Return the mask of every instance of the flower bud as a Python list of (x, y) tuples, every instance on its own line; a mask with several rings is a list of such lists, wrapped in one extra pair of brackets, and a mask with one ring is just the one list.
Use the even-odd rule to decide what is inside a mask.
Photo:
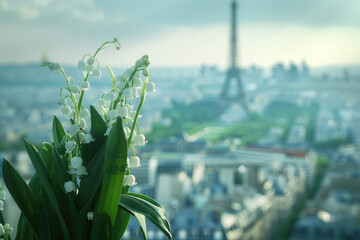
[(90, 56), (87, 60), (87, 64), (92, 65), (95, 63), (95, 59), (91, 57)]
[(133, 156), (129, 158), (129, 168), (135, 168), (140, 166), (140, 161), (139, 157), (135, 156)]
[(80, 111), (80, 117), (85, 119), (86, 118), (90, 117), (90, 113), (89, 113), (88, 109), (83, 109), (81, 110)]
[(74, 141), (70, 141), (65, 144), (66, 152), (67, 153), (69, 153), (73, 151), (76, 147), (76, 142)]
[(83, 60), (80, 60), (78, 63), (78, 68), (82, 69), (83, 70), (85, 68), (86, 64)]
[(61, 96), (57, 98), (57, 101), (58, 105), (63, 105), (67, 102), (66, 101), (65, 97)]
[(87, 80), (86, 83), (84, 80), (80, 85), (81, 90), (84, 91), (91, 89), (90, 88), (90, 84)]
[(101, 73), (100, 69), (95, 69), (92, 74), (93, 77), (98, 78), (100, 79), (101, 77)]
[(146, 83), (146, 84), (145, 88), (147, 92), (155, 92), (156, 91), (155, 88), (155, 84), (153, 82), (150, 82)]
[(135, 66), (138, 68), (144, 67), (145, 65), (142, 59), (138, 59), (135, 63)]
[(71, 160), (71, 167), (75, 168), (75, 169), (81, 166), (83, 161), (81, 157), (73, 157)]
[(67, 181), (69, 182), (65, 182), (64, 185), (65, 192), (68, 192), (66, 193), (71, 192), (76, 190), (76, 188), (75, 183), (71, 181)]
[(148, 69), (144, 68), (142, 71), (143, 76), (148, 77), (146, 76), (150, 76), (149, 75)]

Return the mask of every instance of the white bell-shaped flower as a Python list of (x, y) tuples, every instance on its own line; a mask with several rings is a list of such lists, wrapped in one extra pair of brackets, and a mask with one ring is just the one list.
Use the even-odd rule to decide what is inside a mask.
[(4, 203), (1, 199), (0, 201), (0, 211), (3, 211), (4, 209)]
[(87, 214), (87, 218), (89, 221), (93, 220), (94, 215), (93, 212), (88, 212)]
[(125, 76), (122, 74), (117, 76), (116, 77), (117, 82), (118, 81), (125, 82), (126, 80)]
[(91, 134), (92, 133), (88, 133), (86, 134), (85, 134), (83, 139), (86, 144), (87, 142), (87, 144), (95, 140)]
[(134, 137), (133, 144), (139, 146), (144, 146), (146, 144), (145, 137), (143, 134), (138, 134), (140, 135), (137, 135)]
[(87, 80), (86, 83), (84, 80), (80, 85), (81, 90), (84, 91), (91, 89), (90, 88), (90, 84)]
[(90, 115), (89, 110), (84, 108), (85, 109), (80, 110), (80, 117), (85, 119), (90, 117)]
[(110, 110), (108, 115), (109, 119), (116, 119), (118, 117), (119, 113), (117, 110)]
[(78, 125), (76, 124), (72, 125), (70, 125), (70, 126), (67, 131), (67, 132), (70, 136), (74, 136), (76, 133), (80, 132), (80, 129)]
[(117, 108), (118, 113), (120, 117), (124, 118), (128, 117), (128, 112), (127, 108), (123, 106), (124, 107), (121, 107)]
[(3, 225), (0, 223), (0, 236), (1, 236), (5, 234), (5, 230)]
[(121, 185), (126, 186), (133, 186), (137, 184), (136, 181), (135, 176), (133, 175), (125, 175), (123, 179), (123, 184)]
[(69, 182), (65, 182), (64, 185), (65, 192), (70, 193), (68, 192), (76, 191), (76, 187), (74, 182), (72, 181), (67, 181)]
[(4, 233), (8, 235), (12, 233), (13, 229), (10, 225), (11, 224), (6, 223), (3, 227), (5, 231), (6, 232)]
[(83, 60), (79, 60), (78, 63), (78, 68), (82, 69), (83, 70), (85, 68), (86, 64)]
[(75, 175), (78, 177), (80, 177), (84, 175), (88, 175), (88, 174), (87, 170), (85, 166), (81, 166), (75, 169)]
[(130, 119), (134, 119), (136, 114), (136, 111), (130, 111), (128, 114), (128, 115)]
[(67, 153), (69, 153), (73, 151), (76, 147), (76, 142), (74, 141), (70, 141), (65, 144), (66, 152)]
[(83, 161), (81, 157), (76, 156), (72, 158), (71, 161), (71, 167), (76, 169), (77, 168), (81, 166), (82, 166)]
[(78, 94), (80, 91), (80, 87), (77, 85), (72, 85), (70, 88), (70, 89), (74, 94)]
[(105, 107), (106, 101), (104, 99), (100, 98), (96, 100), (95, 104), (101, 106)]
[(142, 59), (138, 59), (135, 63), (135, 67), (140, 68), (145, 66), (145, 65)]
[(130, 130), (131, 132), (130, 128), (126, 127), (124, 127), (124, 133), (126, 138), (128, 138), (130, 134)]
[(80, 117), (79, 125), (80, 129), (86, 129), (87, 127), (87, 125), (85, 119), (81, 118)]
[(61, 112), (64, 116), (68, 116), (72, 113), (72, 109), (68, 106), (66, 106), (68, 105), (64, 106), (61, 108)]
[(155, 92), (156, 91), (155, 88), (155, 84), (153, 82), (150, 82), (146, 83), (146, 84), (145, 88), (147, 92)]
[(90, 74), (93, 70), (94, 69), (94, 65), (92, 65), (86, 64), (85, 69), (84, 67), (84, 71)]
[(66, 100), (65, 97), (61, 96), (57, 98), (57, 101), (58, 105), (62, 105), (66, 104)]
[(129, 162), (128, 164), (129, 168), (136, 168), (141, 166), (139, 157), (135, 156), (133, 156), (129, 158)]
[(6, 200), (6, 192), (3, 190), (1, 190), (0, 193), (0, 200)]
[(100, 69), (95, 69), (94, 71), (93, 69), (92, 75), (93, 77), (98, 78), (100, 79), (101, 77), (101, 73)]
[(128, 98), (132, 98), (133, 97), (132, 90), (130, 88), (126, 88), (125, 90), (124, 88), (123, 95), (124, 97)]
[(109, 92), (105, 94), (103, 98), (104, 100), (109, 101), (114, 101), (115, 99), (115, 94), (113, 92)]
[(140, 88), (132, 87), (130, 88), (132, 92), (132, 96), (136, 98), (140, 96), (138, 90)]
[(116, 85), (121, 91), (126, 85), (126, 81), (116, 81)]
[(140, 78), (136, 77), (137, 78), (133, 78), (133, 87), (140, 88), (142, 85), (142, 80)]

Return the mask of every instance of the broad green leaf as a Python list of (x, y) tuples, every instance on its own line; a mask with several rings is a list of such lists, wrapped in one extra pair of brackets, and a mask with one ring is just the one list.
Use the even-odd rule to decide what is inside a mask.
[(55, 147), (58, 148), (60, 148), (64, 137), (66, 136), (64, 129), (59, 119), (55, 116), (54, 116), (53, 120), (52, 129), (52, 133)]
[(127, 228), (130, 218), (130, 212), (124, 209), (119, 207), (114, 224), (113, 225), (113, 240), (120, 240)]
[(53, 146), (49, 143), (43, 143), (41, 150), (41, 155), (44, 161), (50, 175), (53, 179), (54, 173), (54, 169), (52, 151)]
[(66, 160), (62, 158), (61, 157), (54, 148), (53, 150), (52, 148), (52, 157), (54, 168), (54, 173), (56, 177), (58, 183), (63, 192), (64, 191), (65, 191), (64, 187), (64, 183), (71, 180), (71, 178), (70, 174), (66, 173), (68, 172), (68, 168)]
[[(34, 167), (39, 177), (41, 184), (46, 192), (52, 206), (55, 211), (58, 218), (59, 218), (60, 224), (64, 237), (64, 239), (70, 239), (70, 234), (65, 222), (61, 215), (60, 208), (58, 202), (58, 200), (54, 191), (55, 191), (54, 185), (52, 181), (45, 165), (42, 158), (37, 150), (32, 144), (25, 140), (25, 143), (27, 151)], [(68, 225), (72, 223), (67, 223)]]
[(172, 238), (171, 232), (170, 225), (164, 214), (164, 213), (163, 209), (153, 204), (152, 203), (141, 198), (126, 194), (122, 194), (119, 202), (119, 206), (128, 210), (131, 211), (142, 214), (146, 217), (164, 233), (168, 239)]
[(118, 207), (118, 203), (120, 199), (124, 174), (127, 164), (127, 144), (122, 124), (121, 118), (119, 117), (113, 126), (107, 139), (105, 149), (105, 155), (103, 173), (103, 177), (102, 182), (100, 188), (100, 192), (96, 209), (97, 213), (104, 213), (108, 214), (111, 220), (111, 223), (114, 223)]
[(145, 216), (142, 214), (132, 211), (129, 210), (129, 211), (135, 218), (138, 222), (140, 226), (140, 230), (139, 235), (141, 231), (143, 238), (143, 240), (146, 240), (147, 239), (146, 220)]
[(17, 229), (16, 237), (15, 240), (29, 240), (34, 239), (34, 232), (28, 220), (24, 217), (23, 213), (21, 213), (18, 224)]
[(40, 240), (51, 240), (50, 223), (49, 223), (47, 214), (46, 214), (45, 210), (43, 210), (40, 218), (40, 222), (37, 234), (37, 239)]
[(112, 226), (110, 217), (107, 214), (103, 213), (98, 213), (94, 212), (94, 218), (93, 220), (91, 234), (90, 239), (93, 240), (100, 240), (98, 239), (105, 240), (110, 240), (112, 237)]
[(105, 142), (106, 140), (106, 136), (104, 135), (107, 129), (106, 123), (102, 117), (93, 106), (90, 106), (91, 122), (91, 128), (90, 132), (93, 137), (96, 141), (93, 141), (88, 144), (83, 144), (85, 159), (84, 158), (85, 165), (86, 167), (89, 162), (96, 154), (101, 147)]
[(3, 159), (2, 171), (4, 182), (13, 198), (22, 212), (29, 221), (33, 229), (37, 230), (40, 214), (41, 214), (40, 207), (37, 202), (34, 194), (32, 191), (16, 170), (7, 159)]
[(102, 179), (102, 174), (104, 162), (105, 148), (105, 143), (99, 150), (92, 160), (90, 162), (87, 168), (88, 175), (82, 176), (80, 188), (79, 193), (76, 198), (76, 202), (79, 209), (81, 209), (88, 201), (92, 202), (95, 195), (98, 190), (99, 187)]

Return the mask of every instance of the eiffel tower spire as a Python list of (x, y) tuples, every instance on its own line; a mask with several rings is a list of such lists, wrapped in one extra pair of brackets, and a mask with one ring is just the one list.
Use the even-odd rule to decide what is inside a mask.
[[(237, 8), (237, 4), (236, 0), (233, 0), (231, 4), (231, 21), (230, 44), (230, 65), (228, 70), (227, 70), (225, 83), (222, 90), (221, 97), (225, 99), (230, 99), (239, 102), (247, 113), (248, 109), (246, 102), (240, 75), (240, 70), (237, 64), (237, 21), (236, 16)], [(230, 85), (231, 81), (235, 81), (237, 85), (236, 91), (237, 95), (234, 97), (229, 96)]]

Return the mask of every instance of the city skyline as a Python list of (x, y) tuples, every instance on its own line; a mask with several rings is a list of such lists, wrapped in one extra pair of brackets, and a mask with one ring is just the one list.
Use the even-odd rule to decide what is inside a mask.
[[(103, 3), (99, 1), (66, 1), (56, 2), (49, 0), (36, 0), (31, 2), (20, 0), (12, 1), (0, 0), (0, 31), (5, 33), (0, 41), (0, 64), (38, 62), (45, 52), (50, 60), (67, 64), (75, 64), (83, 53), (95, 48), (101, 42), (113, 37), (118, 37), (123, 46), (117, 57), (110, 57), (110, 50), (101, 55), (99, 59), (120, 66), (125, 66), (130, 64), (143, 54), (149, 54), (152, 66), (175, 67), (208, 65), (217, 65), (223, 68), (227, 68), (229, 56), (229, 47), (230, 1), (174, 1), (164, 4), (160, 0), (146, 1), (116, 2), (110, 1)], [(360, 37), (360, 18), (356, 11), (360, 6), (360, 2), (353, 0), (343, 1), (340, 6), (337, 1), (304, 1), (295, 3), (279, 0), (270, 2), (262, 0), (254, 1), (244, 0), (239, 2), (238, 20), (239, 62), (241, 66), (248, 66), (254, 63), (266, 67), (271, 66), (278, 61), (299, 63), (305, 59), (310, 66), (317, 67), (332, 65), (360, 65), (360, 51), (357, 51), (357, 41)]]

